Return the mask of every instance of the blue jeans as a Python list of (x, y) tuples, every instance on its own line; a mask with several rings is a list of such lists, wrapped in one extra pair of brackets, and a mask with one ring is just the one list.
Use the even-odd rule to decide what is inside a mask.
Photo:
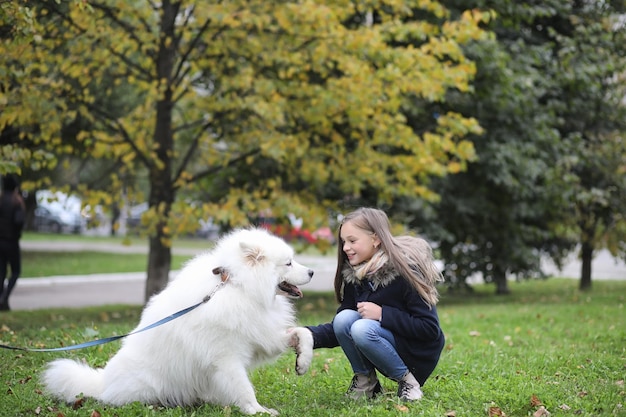
[(397, 353), (394, 336), (390, 331), (382, 327), (378, 321), (369, 319), (362, 319), (359, 313), (353, 310), (343, 310), (334, 317), (333, 328), (338, 341), (349, 361), (355, 374), (367, 374), (376, 369), (388, 378), (398, 381), (409, 371), (407, 367)]

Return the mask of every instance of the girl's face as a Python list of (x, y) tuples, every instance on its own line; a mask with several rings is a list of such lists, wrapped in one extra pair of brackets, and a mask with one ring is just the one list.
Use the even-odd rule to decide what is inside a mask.
[(343, 251), (347, 256), (348, 260), (351, 265), (357, 265), (370, 260), (380, 245), (380, 240), (372, 233), (356, 227), (349, 221), (341, 225), (340, 237), (343, 244)]

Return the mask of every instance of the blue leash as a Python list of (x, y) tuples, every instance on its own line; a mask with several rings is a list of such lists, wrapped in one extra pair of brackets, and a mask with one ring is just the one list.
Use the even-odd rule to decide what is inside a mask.
[(0, 344), (0, 348), (23, 351), (36, 352), (45, 352), (64, 351), (81, 349), (104, 344), (124, 338), (128, 336), (140, 333), (164, 324), (188, 313), (210, 300), (217, 290), (223, 286), (228, 278), (227, 273), (221, 268), (217, 268), (213, 270), (213, 274), (221, 274), (222, 281), (206, 296), (198, 303), (177, 312), (138, 330), (123, 335), (108, 337), (74, 345), (56, 348), (32, 348), (18, 347)]

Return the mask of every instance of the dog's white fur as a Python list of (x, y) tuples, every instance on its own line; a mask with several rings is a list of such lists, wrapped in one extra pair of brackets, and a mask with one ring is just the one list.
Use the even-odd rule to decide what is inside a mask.
[(296, 363), (295, 368), (298, 375), (302, 375), (306, 373), (310, 366), (312, 360), (314, 343), (311, 331), (303, 327), (292, 328), (289, 332), (292, 336), (290, 343), (294, 348), (296, 352)]
[[(182, 309), (198, 303), (220, 283), (220, 275), (214, 268), (223, 268), (229, 279), (207, 302), (191, 312), (159, 327), (125, 338), (120, 349), (102, 369), (95, 369), (84, 363), (68, 359), (61, 359), (51, 362), (43, 374), (43, 381), (50, 394), (71, 404), (80, 395), (94, 398), (104, 403), (117, 406), (133, 402), (179, 406), (207, 403), (237, 406), (245, 414), (268, 413), (276, 415), (276, 411), (258, 404), (248, 372), (254, 367), (275, 359), (288, 349), (295, 330), (295, 310), (288, 298), (277, 293), (277, 286), (282, 280), (296, 286), (310, 282), (313, 271), (293, 260), (294, 250), (282, 240), (262, 229), (239, 229), (221, 239), (214, 249), (189, 261), (164, 290), (149, 300), (136, 329), (140, 329)], [(296, 368), (298, 375), (306, 372), (311, 361), (312, 337), (298, 357)]]

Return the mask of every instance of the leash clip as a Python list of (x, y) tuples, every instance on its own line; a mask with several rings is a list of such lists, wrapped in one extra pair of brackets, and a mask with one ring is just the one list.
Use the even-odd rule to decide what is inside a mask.
[(218, 290), (225, 285), (229, 278), (228, 272), (225, 268), (221, 267), (217, 267), (212, 270), (213, 275), (220, 275), (221, 281), (213, 289), (210, 293), (203, 298), (202, 303), (207, 303)]

